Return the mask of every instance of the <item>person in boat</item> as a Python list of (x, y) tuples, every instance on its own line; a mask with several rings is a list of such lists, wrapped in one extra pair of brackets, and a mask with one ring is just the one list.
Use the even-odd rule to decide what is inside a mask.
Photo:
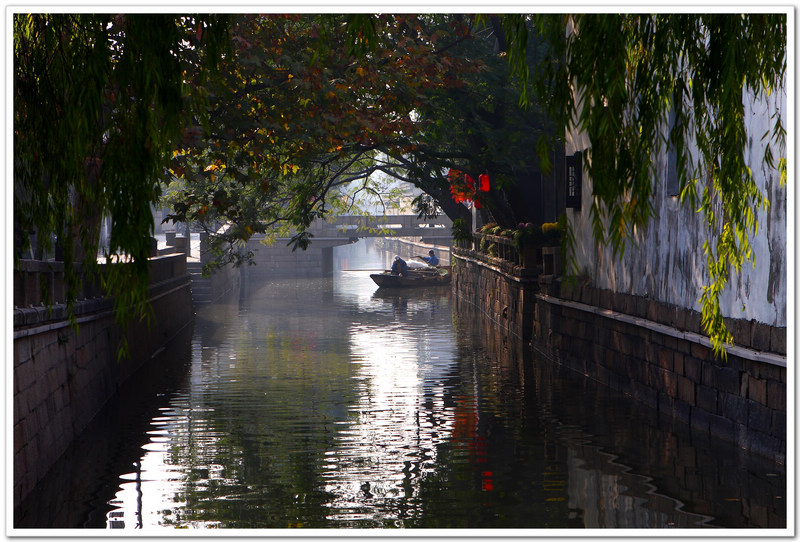
[(404, 277), (408, 275), (408, 266), (406, 262), (398, 255), (396, 255), (393, 263), (391, 269), (391, 274), (396, 275), (404, 276)]
[(430, 249), (427, 257), (419, 257), (419, 258), (427, 263), (432, 266), (438, 266), (439, 262), (438, 258), (435, 254), (434, 250)]

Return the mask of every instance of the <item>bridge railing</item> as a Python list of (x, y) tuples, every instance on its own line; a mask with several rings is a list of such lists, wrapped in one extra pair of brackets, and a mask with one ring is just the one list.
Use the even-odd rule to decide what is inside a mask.
[(331, 220), (318, 220), (313, 223), (310, 231), (317, 237), (345, 237), (354, 236), (358, 237), (377, 236), (428, 236), (435, 235), (447, 236), (451, 235), (452, 222), (444, 215), (434, 219), (422, 220), (415, 215), (385, 215), (380, 217), (366, 216), (338, 216)]

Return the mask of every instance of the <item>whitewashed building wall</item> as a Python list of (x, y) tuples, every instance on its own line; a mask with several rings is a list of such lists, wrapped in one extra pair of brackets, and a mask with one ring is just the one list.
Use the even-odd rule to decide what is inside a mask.
[[(581, 210), (567, 209), (567, 216), (576, 237), (576, 257), (579, 270), (588, 275), (594, 286), (616, 292), (645, 296), (658, 301), (699, 311), (702, 288), (707, 282), (706, 257), (701, 246), (707, 237), (702, 213), (666, 193), (667, 159), (665, 152), (658, 160), (658, 171), (653, 198), (656, 215), (647, 228), (636, 232), (634, 245), (629, 242), (623, 255), (615, 255), (610, 247), (599, 246), (594, 240), (590, 212), (592, 193), (592, 181), (583, 169)], [(744, 97), (749, 138), (747, 158), (757, 184), (770, 203), (768, 211), (758, 210), (759, 232), (751, 238), (756, 267), (745, 261), (740, 273), (733, 274), (720, 300), (724, 317), (751, 320), (777, 327), (787, 326), (788, 273), (787, 266), (787, 186), (781, 186), (779, 171), (763, 165), (764, 147), (769, 138), (762, 140), (762, 136), (773, 129), (773, 115), (779, 111), (786, 127), (791, 128), (787, 110), (787, 94), (784, 88), (767, 99), (755, 100), (749, 96)], [(588, 138), (583, 134), (567, 134), (566, 155), (588, 149)]]

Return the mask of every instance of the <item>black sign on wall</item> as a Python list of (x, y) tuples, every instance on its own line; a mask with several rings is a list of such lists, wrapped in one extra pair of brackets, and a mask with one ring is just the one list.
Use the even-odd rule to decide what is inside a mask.
[(581, 152), (576, 152), (574, 155), (565, 157), (566, 161), (566, 207), (575, 209), (580, 211), (581, 207), (582, 167), (582, 157)]

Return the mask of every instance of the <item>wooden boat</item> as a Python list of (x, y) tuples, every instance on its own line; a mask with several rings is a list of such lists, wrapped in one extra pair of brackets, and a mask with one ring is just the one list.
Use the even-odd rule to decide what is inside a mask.
[(411, 288), (448, 285), (450, 282), (450, 274), (449, 269), (442, 267), (429, 267), (427, 268), (421, 268), (409, 269), (407, 276), (394, 275), (388, 270), (378, 274), (371, 274), (370, 276), (377, 285), (382, 288)]

